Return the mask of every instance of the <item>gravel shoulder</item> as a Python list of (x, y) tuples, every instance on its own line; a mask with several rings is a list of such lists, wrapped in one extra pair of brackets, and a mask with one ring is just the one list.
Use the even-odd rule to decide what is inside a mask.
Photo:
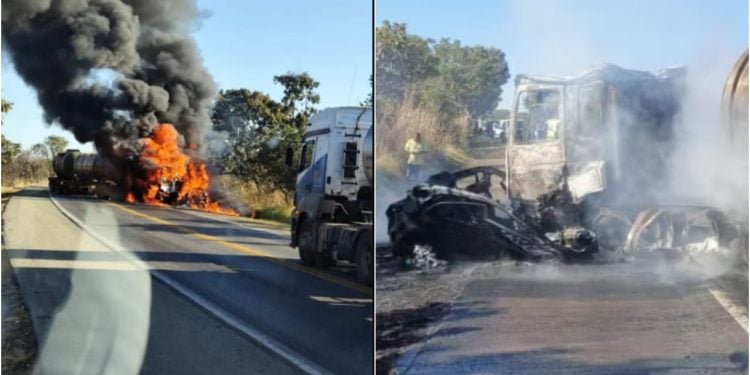
[[(2, 367), (2, 373), (27, 374), (32, 372), (37, 353), (37, 344), (28, 308), (22, 299), (18, 284), (8, 258), (5, 254), (5, 243), (3, 235), (2, 246), (3, 253), (0, 257), (2, 265)], [(4, 213), (8, 202), (19, 189), (4, 189), (2, 193), (2, 212)]]
[(474, 272), (481, 267), (481, 263), (459, 263), (420, 269), (405, 269), (401, 264), (400, 260), (393, 256), (389, 247), (382, 247), (377, 250), (377, 269), (376, 346), (376, 366), (378, 374), (396, 374), (399, 368), (408, 367), (409, 362), (420, 350), (422, 346), (438, 328), (441, 319), (450, 312), (453, 304)]

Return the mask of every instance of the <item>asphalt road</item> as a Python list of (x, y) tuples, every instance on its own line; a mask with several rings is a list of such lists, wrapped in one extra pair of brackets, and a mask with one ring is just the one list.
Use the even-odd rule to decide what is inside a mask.
[(719, 261), (675, 261), (671, 259), (648, 259), (612, 264), (586, 265), (541, 265), (498, 263), (480, 266), (471, 276), (445, 316), (433, 326), (427, 339), (401, 356), (397, 367), (408, 374), (514, 374), (533, 373), (608, 374), (693, 373), (706, 374), (747, 372), (748, 335), (747, 330), (747, 278), (727, 268)]
[(55, 205), (44, 188), (20, 191), (9, 203), (4, 216), (5, 253), (11, 260), (40, 339), (40, 366), (49, 372), (184, 373), (297, 373), (302, 370), (352, 374), (372, 373), (372, 291), (354, 282), (353, 268), (344, 267), (322, 271), (303, 266), (297, 259), (296, 251), (288, 247), (289, 236), (286, 228), (189, 210), (117, 203), (85, 198), (55, 197)]

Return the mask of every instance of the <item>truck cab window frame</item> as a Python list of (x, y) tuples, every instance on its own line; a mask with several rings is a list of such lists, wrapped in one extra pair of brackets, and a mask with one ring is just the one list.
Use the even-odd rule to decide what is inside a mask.
[(302, 172), (311, 166), (313, 162), (314, 157), (315, 143), (315, 139), (308, 139), (303, 145), (300, 154), (300, 159), (298, 172)]
[(561, 91), (556, 89), (541, 89), (537, 90), (529, 90), (521, 91), (517, 97), (516, 104), (513, 128), (513, 144), (524, 145), (551, 142), (557, 141), (561, 138), (562, 126), (561, 116), (562, 112), (561, 107)]

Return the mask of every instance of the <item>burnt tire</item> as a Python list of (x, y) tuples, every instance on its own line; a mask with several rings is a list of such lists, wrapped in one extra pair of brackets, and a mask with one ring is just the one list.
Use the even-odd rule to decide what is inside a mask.
[(374, 254), (373, 250), (372, 237), (367, 235), (361, 235), (358, 240), (355, 250), (356, 251), (355, 255), (356, 275), (359, 282), (369, 286), (373, 285), (374, 265)]
[(315, 246), (315, 224), (310, 220), (303, 220), (300, 226), (298, 237), (298, 247), (300, 260), (306, 265), (314, 265), (316, 257)]

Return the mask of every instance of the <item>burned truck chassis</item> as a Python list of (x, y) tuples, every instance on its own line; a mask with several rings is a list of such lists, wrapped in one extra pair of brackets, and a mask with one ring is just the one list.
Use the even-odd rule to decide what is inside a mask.
[[(744, 205), (722, 211), (706, 206), (676, 205), (680, 198), (669, 194), (669, 170), (676, 159), (671, 157), (677, 121), (680, 117), (685, 85), (685, 68), (672, 68), (653, 73), (625, 69), (612, 65), (604, 65), (575, 77), (534, 76), (520, 75), (516, 77), (516, 91), (510, 115), (510, 136), (506, 146), (505, 171), (482, 167), (452, 173), (442, 172), (410, 190), (406, 199), (393, 204), (387, 210), (389, 234), (398, 254), (409, 256), (409, 247), (420, 242), (434, 246), (441, 253), (471, 249), (480, 253), (503, 254), (522, 259), (553, 258), (565, 260), (587, 258), (596, 253), (623, 255), (669, 250), (688, 255), (720, 252), (740, 259), (736, 264), (747, 264), (748, 219)], [(722, 103), (722, 124), (732, 136), (734, 151), (740, 159), (747, 161), (747, 125), (747, 50), (735, 65), (726, 82)], [(479, 173), (499, 175), (506, 200), (503, 204), (493, 200)], [(476, 183), (458, 190), (455, 180), (475, 173)], [(747, 203), (747, 195), (743, 192), (737, 197)]]
[(453, 173), (444, 172), (430, 177), (427, 182), (416, 186), (409, 191), (407, 198), (393, 204), (387, 210), (389, 235), (396, 255), (405, 259), (411, 257), (415, 245), (429, 245), (439, 258), (451, 259), (460, 254), (478, 258), (499, 258), (506, 257), (517, 260), (578, 262), (604, 258), (630, 256), (658, 251), (689, 256), (743, 248), (741, 226), (717, 210), (699, 206), (668, 206), (637, 209), (632, 208), (627, 212), (602, 207), (596, 208), (573, 204), (563, 192), (540, 196), (536, 204), (515, 200), (503, 204), (484, 194), (456, 187), (456, 179), (472, 175), (493, 174), (505, 178), (504, 172), (490, 167), (477, 167)]

